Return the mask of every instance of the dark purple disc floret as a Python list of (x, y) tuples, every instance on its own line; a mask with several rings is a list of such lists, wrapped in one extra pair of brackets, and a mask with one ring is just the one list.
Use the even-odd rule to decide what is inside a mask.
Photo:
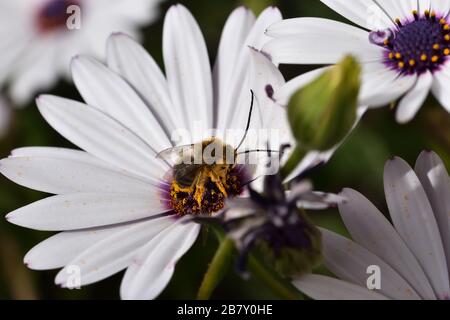
[(385, 50), (385, 58), (384, 62), (390, 69), (395, 70), (404, 75), (422, 74), (428, 71), (433, 72), (438, 71), (447, 61), (450, 54), (450, 30), (448, 18), (426, 10), (422, 16), (414, 10), (412, 19), (402, 21), (398, 19), (396, 21), (397, 25), (395, 29), (384, 31), (377, 31), (371, 32), (369, 38), (370, 42), (382, 46)]

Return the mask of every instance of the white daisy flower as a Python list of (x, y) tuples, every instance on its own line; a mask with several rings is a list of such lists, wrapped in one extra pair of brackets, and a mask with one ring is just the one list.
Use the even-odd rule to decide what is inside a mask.
[[(239, 8), (231, 14), (223, 30), (215, 69), (211, 70), (206, 46), (199, 27), (189, 11), (181, 5), (171, 6), (165, 18), (163, 39), (164, 75), (151, 56), (136, 42), (124, 34), (114, 34), (109, 39), (107, 49), (108, 67), (89, 57), (79, 56), (72, 61), (72, 77), (85, 103), (48, 95), (40, 96), (37, 101), (40, 112), (53, 128), (84, 151), (55, 148), (24, 148), (13, 151), (10, 157), (1, 161), (0, 171), (11, 180), (26, 187), (56, 195), (19, 209), (6, 216), (11, 223), (38, 230), (62, 232), (37, 245), (25, 256), (25, 262), (31, 269), (40, 270), (63, 268), (56, 277), (56, 283), (64, 287), (70, 286), (74, 268), (79, 268), (81, 286), (102, 280), (127, 268), (121, 287), (121, 297), (125, 299), (149, 299), (158, 296), (170, 280), (177, 260), (191, 247), (198, 235), (200, 226), (194, 222), (185, 223), (189, 213), (211, 213), (223, 207), (225, 198), (238, 195), (249, 180), (246, 169), (228, 166), (217, 173), (223, 180), (196, 182), (195, 186), (204, 187), (201, 199), (183, 184), (187, 177), (158, 156), (173, 147), (170, 134), (182, 127), (193, 133), (198, 122), (204, 129), (215, 128), (219, 134), (228, 128), (245, 129), (248, 119), (251, 87), (256, 93), (255, 114), (251, 123), (252, 128), (266, 128), (289, 132), (285, 111), (265, 94), (279, 89), (285, 83), (277, 68), (264, 56), (248, 46), (258, 49), (268, 40), (263, 31), (270, 25), (282, 19), (279, 10), (271, 6), (257, 18), (247, 9)], [(324, 157), (316, 153), (309, 156), (300, 166), (306, 167)], [(238, 147), (235, 141), (223, 143), (225, 149)], [(217, 140), (194, 140), (189, 143), (203, 143)], [(286, 135), (284, 142), (290, 142), (290, 135)]]
[(10, 95), (16, 104), (22, 104), (28, 102), (36, 92), (48, 89), (55, 84), (59, 76), (64, 76), (69, 80), (70, 74), (68, 66), (72, 57), (78, 53), (92, 54), (100, 57), (104, 50), (104, 44), (108, 36), (113, 32), (122, 31), (134, 36), (138, 36), (138, 27), (147, 24), (155, 19), (158, 13), (157, 6), (162, 0), (15, 0), (2, 0), (0, 6), (0, 37), (2, 41), (0, 45), (0, 84), (10, 80)]
[[(354, 1), (342, 0), (320, 0), (325, 4), (362, 28), (326, 19), (316, 18), (302, 18), (288, 19), (273, 25), (267, 30), (267, 35), (276, 38), (263, 48), (275, 63), (302, 64), (334, 64), (346, 54), (355, 54), (363, 65), (363, 85), (360, 96), (361, 104), (376, 107), (385, 105), (400, 98), (396, 115), (397, 122), (404, 123), (410, 121), (416, 114), (431, 90), (434, 95), (446, 110), (450, 112), (450, 94), (447, 88), (450, 77), (450, 65), (449, 61), (450, 49), (450, 2), (446, 0), (358, 0)], [(304, 81), (303, 77), (299, 77), (297, 81)]]
[[(297, 287), (310, 297), (317, 299), (450, 299), (449, 275), (450, 255), (450, 179), (442, 160), (433, 152), (425, 151), (419, 157), (413, 170), (406, 162), (399, 158), (392, 159), (386, 165), (384, 175), (384, 187), (388, 206), (393, 226), (373, 204), (357, 191), (346, 189), (341, 193), (346, 200), (339, 204), (339, 211), (353, 241), (327, 230), (323, 230), (325, 266), (340, 279), (319, 275), (309, 275), (293, 282)], [(379, 267), (380, 287), (372, 291), (367, 289), (367, 281), (370, 275), (367, 271), (369, 266)]]

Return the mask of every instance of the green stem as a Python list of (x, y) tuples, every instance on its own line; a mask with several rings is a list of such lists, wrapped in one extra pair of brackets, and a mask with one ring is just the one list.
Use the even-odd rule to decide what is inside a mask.
[[(236, 252), (233, 241), (229, 237), (225, 237), (222, 231), (214, 229), (220, 244), (204, 277), (197, 295), (197, 300), (208, 300), (217, 286), (223, 278), (230, 264), (234, 254)], [(257, 258), (250, 254), (248, 261), (248, 268), (254, 278), (263, 283), (282, 299), (297, 300), (302, 299), (301, 294), (289, 283), (276, 274), (275, 272), (262, 264)]]
[(231, 261), (234, 251), (234, 242), (229, 238), (227, 237), (222, 239), (218, 248), (204, 277), (197, 295), (197, 300), (208, 300), (211, 296), (214, 290), (223, 278), (228, 267)]
[(289, 283), (276, 274), (271, 270), (267, 267), (262, 264), (258, 259), (251, 255), (250, 254), (248, 261), (248, 268), (255, 279), (263, 283), (282, 299), (291, 300), (302, 300), (303, 298), (299, 291), (293, 286)]
[(283, 180), (288, 177), (302, 160), (306, 154), (307, 153), (304, 149), (297, 146), (291, 154), (287, 161), (281, 169), (280, 172), (281, 176)]

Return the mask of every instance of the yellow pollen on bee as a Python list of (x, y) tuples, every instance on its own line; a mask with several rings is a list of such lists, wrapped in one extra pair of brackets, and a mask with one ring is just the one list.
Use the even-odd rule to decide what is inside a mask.
[(395, 56), (396, 59), (401, 59), (402, 57), (401, 53), (396, 53)]
[(422, 62), (423, 61), (427, 61), (428, 57), (426, 54), (422, 54), (420, 58)]
[(450, 49), (448, 48), (446, 48), (443, 52), (444, 55), (446, 56), (450, 55)]
[(416, 61), (414, 59), (410, 59), (409, 61), (409, 65), (412, 67), (416, 65)]
[(432, 57), (431, 60), (431, 61), (435, 63), (436, 62), (439, 60), (439, 56), (436, 55)]

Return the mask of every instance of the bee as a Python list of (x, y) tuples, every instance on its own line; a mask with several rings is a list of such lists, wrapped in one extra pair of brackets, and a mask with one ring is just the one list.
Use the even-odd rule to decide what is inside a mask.
[(225, 198), (238, 196), (247, 184), (251, 182), (244, 166), (237, 165), (236, 160), (239, 155), (254, 152), (266, 152), (271, 150), (249, 150), (238, 152), (246, 138), (250, 125), (254, 101), (254, 94), (251, 90), (251, 105), (244, 135), (236, 149), (215, 136), (198, 143), (170, 148), (162, 151), (156, 156), (170, 163), (174, 163), (170, 176), (169, 207), (181, 216), (188, 214), (210, 214), (220, 211), (224, 206)]
[(242, 180), (239, 174), (241, 170), (236, 170), (236, 164), (237, 150), (214, 136), (199, 143), (171, 148), (161, 152), (158, 156), (166, 160), (172, 159), (176, 156), (178, 159), (172, 168), (170, 190), (170, 205), (179, 215), (207, 213), (209, 214), (221, 210), (224, 204), (224, 201), (227, 197), (239, 195), (243, 186)]

